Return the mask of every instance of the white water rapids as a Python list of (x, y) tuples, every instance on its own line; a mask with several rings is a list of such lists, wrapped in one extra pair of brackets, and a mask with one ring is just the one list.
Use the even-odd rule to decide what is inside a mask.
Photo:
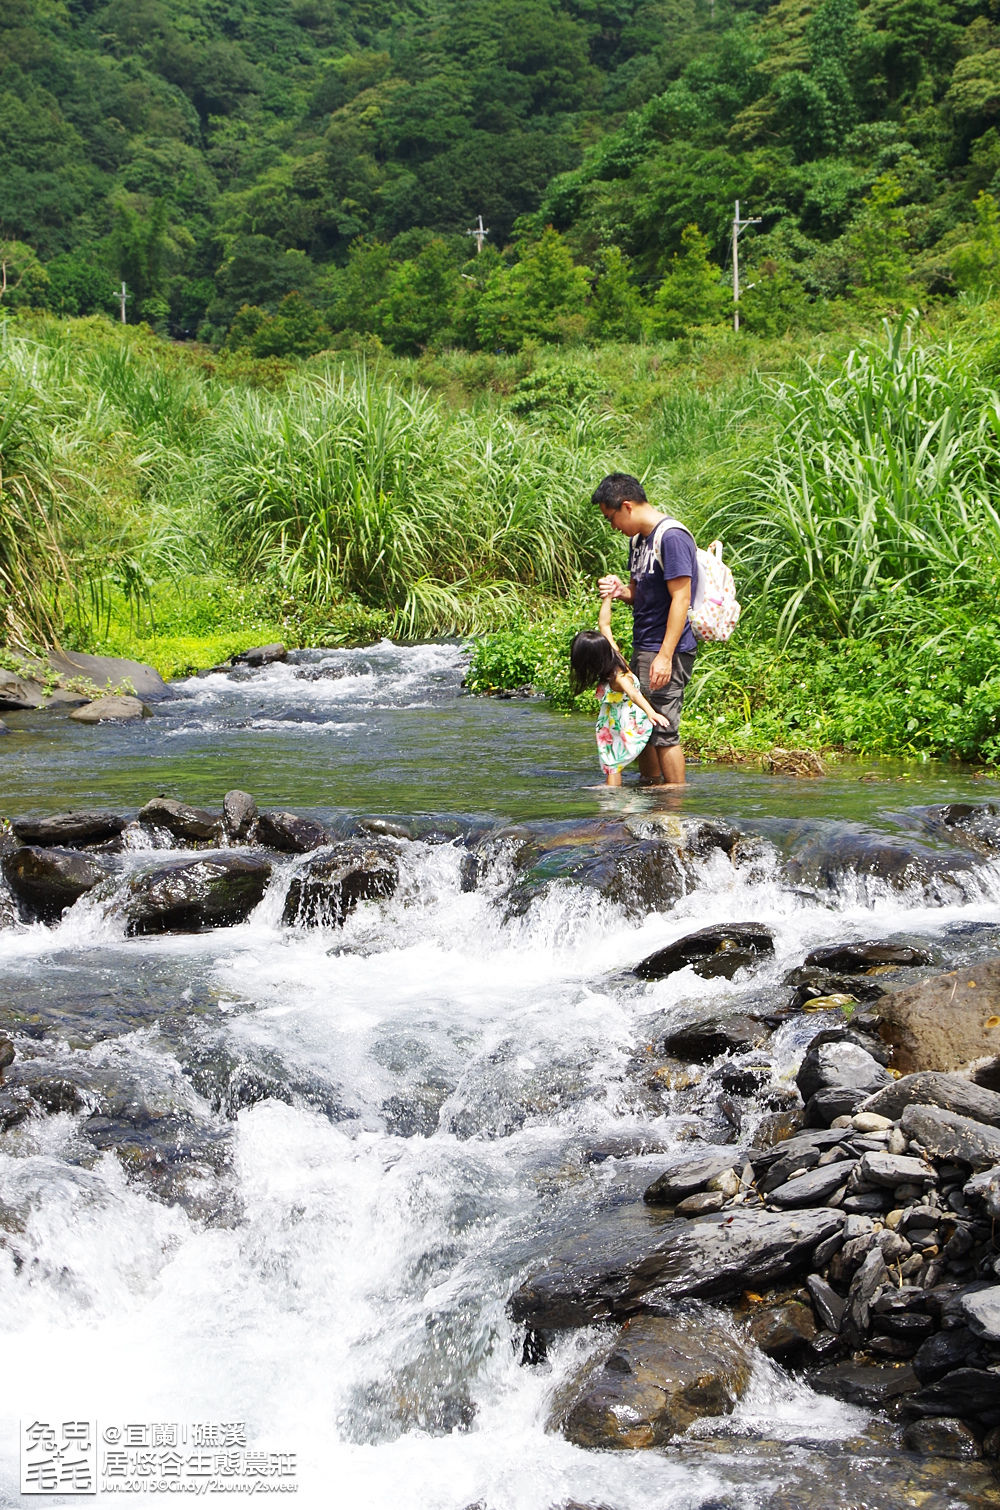
[[(652, 1021), (686, 1022), (742, 1001), (747, 981), (703, 980), (686, 970), (650, 985), (627, 974), (642, 956), (704, 925), (752, 918), (774, 929), (776, 952), (754, 979), (755, 991), (779, 979), (814, 947), (850, 938), (960, 939), (996, 924), (1000, 883), (985, 860), (963, 899), (930, 906), (919, 889), (876, 895), (846, 886), (839, 908), (788, 885), (771, 851), (742, 867), (713, 851), (676, 907), (636, 917), (569, 879), (548, 883), (520, 915), (508, 915), (511, 868), (497, 861), (473, 891), (463, 890), (459, 844), (399, 840), (402, 881), (392, 900), (362, 904), (341, 930), (293, 930), (280, 924), (286, 867), (247, 925), (203, 934), (126, 940), (115, 908), (82, 899), (58, 926), (0, 930), (1, 991), (22, 1006), (38, 991), (63, 1028), (18, 1042), (21, 1057), (37, 1052), (64, 1075), (81, 1062), (133, 1101), (216, 1137), (225, 1157), (179, 1160), (184, 1200), (175, 1200), (80, 1135), (83, 1112), (29, 1120), (0, 1138), (0, 1297), (4, 1343), (0, 1385), (0, 1505), (77, 1504), (76, 1496), (20, 1494), (21, 1429), (32, 1422), (239, 1424), (254, 1451), (294, 1455), (293, 1501), (305, 1510), (554, 1510), (572, 1503), (615, 1510), (693, 1510), (713, 1504), (752, 1507), (777, 1474), (812, 1476), (810, 1449), (851, 1442), (867, 1414), (816, 1395), (763, 1359), (736, 1414), (712, 1426), (732, 1438), (733, 1456), (698, 1452), (698, 1432), (683, 1452), (596, 1453), (572, 1446), (545, 1426), (557, 1390), (601, 1343), (597, 1331), (566, 1335), (542, 1366), (526, 1367), (504, 1305), (515, 1284), (544, 1262), (559, 1222), (582, 1208), (638, 1195), (674, 1150), (719, 1127), (649, 1091), (638, 1068)], [(191, 1070), (193, 1047), (285, 1080), (288, 1099), (266, 1095), (227, 1118)], [(86, 1003), (115, 1003), (122, 992), (162, 1007), (94, 1042), (80, 1028)], [(807, 1016), (778, 1031), (769, 1048), (775, 1074), (788, 1080), (820, 1020)], [(587, 1151), (632, 1136), (661, 1151), (591, 1160)], [(788, 1446), (778, 1469), (741, 1446), (762, 1437)], [(110, 1505), (129, 1497), (104, 1487), (84, 1503)], [(215, 1504), (236, 1497), (220, 1488), (203, 1496)]]

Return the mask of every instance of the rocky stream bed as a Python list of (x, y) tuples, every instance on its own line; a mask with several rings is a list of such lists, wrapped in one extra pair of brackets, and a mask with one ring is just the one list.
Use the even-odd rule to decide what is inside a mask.
[[(885, 805), (877, 822), (818, 821), (783, 811), (737, 821), (642, 795), (582, 816), (374, 812), (304, 803), (293, 811), (221, 786), (214, 802), (152, 793), (136, 803), (23, 803), (0, 829), (0, 1287), (8, 1342), (0, 1421), (52, 1411), (146, 1421), (245, 1419), (263, 1444), (297, 1449), (301, 1505), (359, 1504), (408, 1510), (953, 1510), (1000, 1502), (1000, 806), (986, 796)], [(305, 669), (317, 697), (343, 697), (345, 662), (306, 662), (195, 690), (194, 699), (254, 697)], [(0, 1445), (0, 1503), (22, 1506), (13, 1429)], [(162, 740), (192, 714), (180, 700), (157, 706)], [(436, 689), (427, 718), (453, 706)]]

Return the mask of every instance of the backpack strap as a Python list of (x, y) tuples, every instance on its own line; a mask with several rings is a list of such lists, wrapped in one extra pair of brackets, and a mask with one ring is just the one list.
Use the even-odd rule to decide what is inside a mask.
[(668, 529), (680, 529), (689, 535), (697, 551), (697, 546), (692, 532), (680, 520), (673, 517), (667, 516), (658, 523), (653, 532), (653, 539), (652, 543), (653, 553), (663, 569), (663, 536)]

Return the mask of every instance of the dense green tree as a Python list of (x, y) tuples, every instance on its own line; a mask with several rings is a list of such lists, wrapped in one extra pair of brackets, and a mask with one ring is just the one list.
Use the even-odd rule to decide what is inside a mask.
[(40, 306), (46, 304), (49, 288), (49, 278), (33, 247), (18, 240), (0, 238), (0, 300), (6, 309), (29, 306)]
[(909, 235), (904, 214), (899, 205), (902, 189), (894, 174), (888, 173), (879, 177), (863, 201), (861, 210), (847, 237), (854, 286), (890, 301), (898, 300), (905, 295), (912, 270), (908, 250)]
[(596, 279), (587, 310), (587, 332), (598, 339), (632, 341), (638, 339), (642, 331), (644, 313), (640, 294), (631, 278), (629, 262), (618, 247), (604, 248), (599, 255)]
[(955, 280), (959, 287), (979, 293), (991, 293), (1000, 288), (1000, 205), (993, 194), (982, 190), (975, 201), (975, 222), (972, 236), (969, 241), (956, 248), (952, 258)]
[(686, 335), (695, 327), (718, 323), (727, 317), (732, 305), (732, 295), (722, 282), (720, 269), (709, 260), (709, 239), (700, 232), (695, 223), (686, 227), (681, 237), (681, 251), (672, 257), (668, 271), (652, 300), (649, 315), (650, 333), (657, 337), (671, 339)]
[(114, 300), (113, 274), (92, 249), (76, 253), (59, 253), (47, 263), (45, 269), (48, 279), (46, 306), (61, 315), (78, 316), (110, 311)]
[(415, 354), (425, 347), (446, 338), (452, 331), (454, 310), (460, 277), (458, 261), (454, 251), (443, 239), (435, 237), (414, 258), (403, 261), (393, 272), (385, 295), (379, 306), (379, 328), (387, 344), (400, 353)]

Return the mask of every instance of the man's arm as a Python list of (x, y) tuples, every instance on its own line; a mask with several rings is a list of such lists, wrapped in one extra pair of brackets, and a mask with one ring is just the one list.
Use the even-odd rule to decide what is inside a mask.
[(671, 677), (674, 653), (686, 625), (691, 598), (691, 576), (671, 578), (665, 583), (671, 596), (664, 639), (650, 666), (649, 679), (650, 689), (654, 691), (666, 686)]

